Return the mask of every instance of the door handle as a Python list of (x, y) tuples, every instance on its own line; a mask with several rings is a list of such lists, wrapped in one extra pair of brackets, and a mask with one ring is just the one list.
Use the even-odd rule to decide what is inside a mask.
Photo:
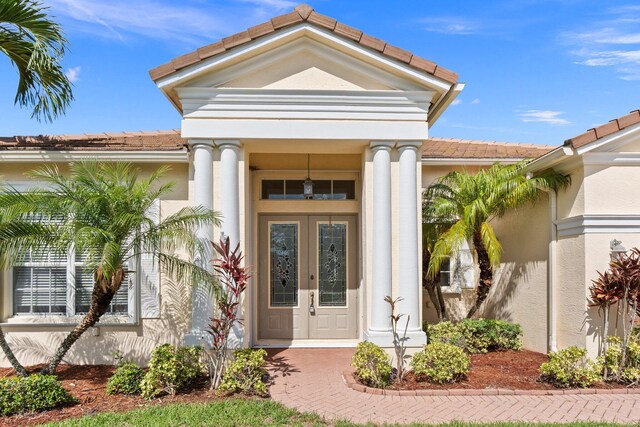
[(314, 296), (314, 292), (311, 292), (311, 302), (309, 308), (309, 313), (312, 315), (316, 314), (315, 313)]

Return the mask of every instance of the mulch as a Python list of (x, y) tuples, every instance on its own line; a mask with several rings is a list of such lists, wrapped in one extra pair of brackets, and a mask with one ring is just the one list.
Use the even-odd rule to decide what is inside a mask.
[[(418, 381), (411, 371), (405, 377), (404, 382), (397, 382), (387, 388), (394, 390), (444, 389), (501, 389), (524, 390), (545, 390), (556, 389), (552, 385), (538, 381), (540, 364), (548, 361), (547, 355), (540, 353), (526, 350), (518, 351), (491, 352), (484, 354), (470, 354), (471, 362), (470, 370), (465, 380), (455, 383), (441, 385), (423, 381)], [(596, 383), (591, 388), (626, 388), (626, 385), (603, 383)]]
[[(62, 382), (63, 386), (70, 391), (72, 395), (78, 399), (79, 403), (72, 406), (34, 414), (0, 417), (0, 427), (29, 426), (72, 418), (76, 418), (101, 412), (122, 412), (145, 407), (177, 403), (203, 403), (218, 400), (223, 398), (209, 390), (208, 381), (205, 377), (195, 384), (192, 388), (174, 396), (165, 396), (152, 400), (148, 400), (138, 396), (106, 395), (106, 382), (116, 369), (112, 366), (102, 365), (90, 365), (86, 366), (72, 365), (60, 365), (57, 372), (58, 379)], [(0, 368), (0, 377), (13, 375), (13, 369)], [(42, 369), (43, 365), (30, 367), (29, 371), (36, 372)]]

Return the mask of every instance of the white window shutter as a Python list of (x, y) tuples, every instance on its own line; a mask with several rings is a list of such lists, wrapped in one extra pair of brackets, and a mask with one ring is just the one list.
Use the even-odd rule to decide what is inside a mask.
[(467, 241), (464, 241), (460, 249), (457, 254), (457, 258), (456, 279), (459, 283), (459, 288), (464, 289), (473, 289), (475, 286), (475, 278), (474, 274), (475, 266), (473, 254)]
[[(140, 275), (139, 280), (140, 286), (141, 318), (160, 318), (160, 273), (157, 258), (150, 254), (142, 254), (140, 258)], [(160, 200), (156, 199), (146, 215), (157, 225), (160, 221)]]

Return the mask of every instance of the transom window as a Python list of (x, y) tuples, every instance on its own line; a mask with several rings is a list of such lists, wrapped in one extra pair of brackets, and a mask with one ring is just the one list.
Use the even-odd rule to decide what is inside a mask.
[[(270, 200), (304, 200), (304, 180), (262, 180), (261, 193), (261, 199)], [(313, 200), (355, 200), (355, 180), (313, 180)]]

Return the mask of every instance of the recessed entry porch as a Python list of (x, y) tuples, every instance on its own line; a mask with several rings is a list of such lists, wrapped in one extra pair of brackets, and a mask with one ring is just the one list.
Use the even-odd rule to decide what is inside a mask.
[[(249, 173), (251, 177), (251, 231), (255, 242), (251, 256), (254, 273), (251, 296), (251, 345), (265, 347), (353, 347), (361, 339), (362, 319), (360, 306), (363, 293), (359, 283), (362, 276), (360, 215), (363, 198), (361, 180), (362, 154), (288, 153), (248, 153)], [(304, 194), (304, 181), (310, 178), (314, 194)]]

